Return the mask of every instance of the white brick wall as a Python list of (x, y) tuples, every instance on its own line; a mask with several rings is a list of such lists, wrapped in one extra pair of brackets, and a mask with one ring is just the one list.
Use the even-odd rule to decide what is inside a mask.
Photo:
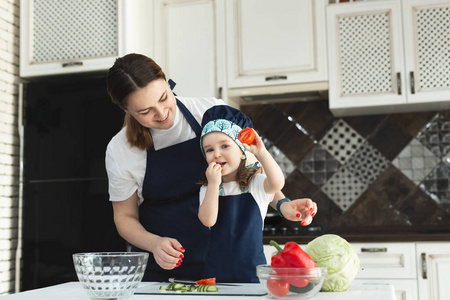
[(20, 0), (0, 0), (0, 296), (15, 292), (15, 259), (18, 242), (18, 210), (19, 188), (19, 154), (18, 117), (18, 94), (19, 72), (19, 6)]

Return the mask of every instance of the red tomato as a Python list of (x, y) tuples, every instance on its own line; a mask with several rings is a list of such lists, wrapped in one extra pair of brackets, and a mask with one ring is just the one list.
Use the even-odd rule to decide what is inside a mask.
[(267, 287), (270, 293), (276, 296), (282, 296), (286, 295), (289, 291), (289, 287), (290, 287), (289, 283), (286, 282), (282, 280), (276, 279), (269, 279), (267, 282)]
[(288, 278), (290, 279), (285, 279), (292, 285), (298, 287), (304, 287), (308, 285), (309, 281), (308, 279), (296, 278)]
[(238, 133), (238, 138), (241, 143), (244, 143), (248, 145), (252, 144), (256, 136), (256, 135), (253, 129), (249, 127), (247, 127), (243, 129)]
[(197, 285), (203, 284), (204, 285), (215, 285), (216, 281), (216, 278), (209, 278), (207, 279), (203, 279), (196, 281)]

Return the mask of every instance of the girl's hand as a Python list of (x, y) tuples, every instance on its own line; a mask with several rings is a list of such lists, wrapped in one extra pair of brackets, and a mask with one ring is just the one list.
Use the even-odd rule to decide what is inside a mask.
[(222, 169), (221, 165), (214, 162), (211, 162), (208, 167), (205, 173), (208, 182), (208, 186), (210, 184), (212, 185), (219, 186), (222, 180), (222, 175), (221, 173)]
[(289, 202), (283, 202), (280, 207), (280, 211), (287, 220), (294, 221), (301, 221), (301, 226), (306, 226), (311, 223), (313, 218), (317, 212), (317, 207), (316, 203), (311, 200), (312, 199), (305, 198), (301, 199), (296, 199)]
[(182, 246), (176, 239), (164, 237), (160, 237), (158, 241), (152, 250), (153, 255), (156, 262), (160, 267), (164, 269), (169, 270), (173, 269), (181, 265), (184, 257), (184, 253), (185, 249)]
[(250, 145), (243, 143), (242, 142), (243, 147), (252, 153), (256, 156), (263, 154), (266, 150), (267, 151), (265, 146), (261, 138), (255, 130), (255, 138), (252, 144)]

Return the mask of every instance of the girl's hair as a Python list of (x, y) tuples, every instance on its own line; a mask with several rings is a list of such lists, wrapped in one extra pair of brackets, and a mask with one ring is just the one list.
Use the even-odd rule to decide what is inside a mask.
[[(161, 79), (166, 80), (165, 75), (159, 65), (155, 63), (152, 59), (146, 56), (132, 53), (116, 59), (115, 63), (109, 70), (106, 80), (108, 93), (111, 98), (113, 103), (117, 105), (124, 110), (127, 108), (127, 101), (129, 96), (135, 92), (143, 88), (155, 80)], [(135, 146), (143, 150), (149, 149), (152, 145), (152, 140), (150, 134), (149, 129), (143, 126), (133, 117), (128, 114), (125, 114), (123, 126), (126, 126), (126, 133), (127, 139), (131, 146)]]
[[(251, 179), (259, 169), (257, 167), (253, 166), (249, 168), (248, 169), (245, 165), (245, 159), (241, 159), (240, 165), (239, 165), (236, 176), (237, 176), (237, 180), (236, 180), (239, 185), (240, 189), (247, 188), (249, 184)], [(208, 184), (207, 179), (203, 179), (198, 183), (202, 185), (206, 185)]]

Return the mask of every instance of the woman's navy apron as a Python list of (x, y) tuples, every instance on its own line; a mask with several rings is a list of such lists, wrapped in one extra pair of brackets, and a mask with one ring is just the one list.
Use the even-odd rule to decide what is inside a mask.
[(211, 229), (211, 242), (205, 265), (205, 269), (202, 278), (216, 277), (217, 282), (259, 282), (256, 273), (256, 266), (260, 264), (266, 264), (266, 261), (263, 249), (263, 235), (262, 231), (263, 223), (259, 207), (253, 197), (250, 193), (244, 193), (239, 195), (225, 196), (219, 196), (219, 210), (217, 222)]
[[(146, 230), (162, 237), (168, 237), (177, 239), (185, 249), (183, 261), (179, 267), (172, 270), (164, 270), (156, 263), (152, 254), (150, 253), (146, 270), (143, 281), (167, 281), (169, 277), (180, 277), (199, 280), (201, 276), (210, 239), (210, 230), (201, 223), (198, 218), (199, 200), (199, 192), (200, 186), (198, 182), (206, 170), (207, 164), (200, 150), (200, 143), (201, 127), (185, 106), (177, 99), (178, 107), (196, 134), (196, 138), (156, 151), (152, 148), (147, 151), (147, 163), (143, 186), (143, 193), (144, 201), (139, 208), (139, 220)], [(132, 251), (143, 251), (134, 247)]]

